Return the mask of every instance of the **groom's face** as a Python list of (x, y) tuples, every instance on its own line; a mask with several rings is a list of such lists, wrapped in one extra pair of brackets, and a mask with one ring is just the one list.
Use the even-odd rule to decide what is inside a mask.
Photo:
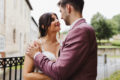
[(63, 19), (66, 25), (70, 25), (69, 16), (67, 13), (66, 7), (64, 8), (60, 6), (61, 19)]

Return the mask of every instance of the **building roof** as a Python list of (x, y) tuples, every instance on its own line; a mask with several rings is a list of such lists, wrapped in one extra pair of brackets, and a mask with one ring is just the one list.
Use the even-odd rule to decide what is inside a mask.
[(38, 27), (38, 25), (33, 17), (31, 17), (36, 26)]
[(32, 7), (29, 0), (25, 0), (28, 5), (31, 11), (32, 10), (34, 9)]

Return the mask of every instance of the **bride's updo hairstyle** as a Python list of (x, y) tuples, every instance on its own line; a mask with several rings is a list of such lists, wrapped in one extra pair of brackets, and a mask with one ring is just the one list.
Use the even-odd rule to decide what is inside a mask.
[(54, 19), (53, 20), (52, 15), (54, 15), (58, 18), (56, 14), (54, 13), (45, 13), (40, 17), (39, 22), (39, 27), (40, 37), (42, 37), (46, 36), (48, 31), (48, 27), (50, 27), (51, 23)]

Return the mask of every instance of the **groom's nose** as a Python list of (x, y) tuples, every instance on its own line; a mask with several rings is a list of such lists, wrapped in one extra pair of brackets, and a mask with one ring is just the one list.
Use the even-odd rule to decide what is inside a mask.
[(63, 19), (63, 16), (61, 14), (61, 19)]

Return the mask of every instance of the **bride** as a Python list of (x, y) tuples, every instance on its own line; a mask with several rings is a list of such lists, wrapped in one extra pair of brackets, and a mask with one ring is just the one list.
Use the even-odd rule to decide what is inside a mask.
[[(41, 37), (40, 35), (40, 39), (38, 39), (38, 41), (41, 45), (42, 49), (42, 53), (50, 59), (50, 60), (55, 61), (58, 56), (58, 52), (60, 47), (60, 45), (57, 39), (57, 34), (60, 30), (60, 23), (59, 23), (57, 15), (54, 13), (46, 13), (42, 15), (39, 20), (39, 30)], [(24, 68), (23, 72), (24, 80), (51, 80), (50, 77), (47, 76), (42, 73), (42, 72), (37, 70), (37, 68), (35, 68), (33, 59), (32, 59), (27, 55), (25, 55)]]

